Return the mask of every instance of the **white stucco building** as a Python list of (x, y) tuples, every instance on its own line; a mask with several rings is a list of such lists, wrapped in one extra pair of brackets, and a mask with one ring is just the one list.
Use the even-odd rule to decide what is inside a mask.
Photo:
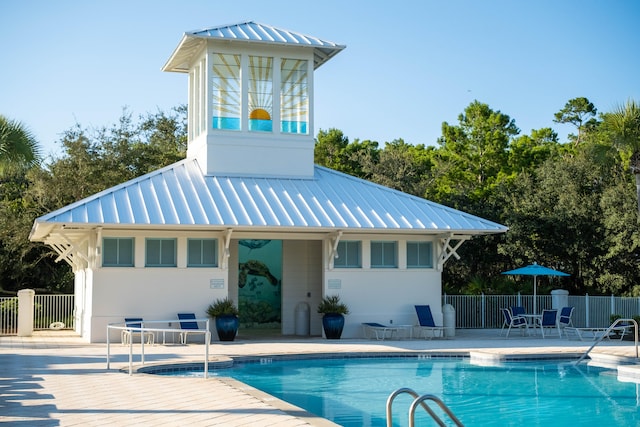
[(414, 304), (431, 304), (436, 322), (441, 321), (441, 267), (464, 241), (478, 235), (506, 232), (507, 228), (499, 224), (331, 170), (314, 164), (313, 71), (346, 47), (309, 36), (253, 22), (186, 32), (162, 70), (187, 74), (189, 135), (187, 159), (104, 191), (36, 219), (29, 239), (50, 245), (75, 272), (76, 325), (83, 338), (91, 342), (106, 341), (106, 325), (136, 315), (146, 320), (175, 319), (178, 312), (193, 312), (200, 318), (211, 301), (228, 295), (237, 302), (249, 328), (264, 323), (277, 326), (283, 335), (294, 334), (296, 305), (304, 301), (310, 306), (310, 335), (322, 335), (321, 320), (315, 309), (323, 296), (337, 294), (350, 308), (343, 337), (361, 336), (360, 322), (415, 324)]

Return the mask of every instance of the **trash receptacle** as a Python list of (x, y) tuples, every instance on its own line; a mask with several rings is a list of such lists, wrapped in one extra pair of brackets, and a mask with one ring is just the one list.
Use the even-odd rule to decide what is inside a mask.
[(455, 321), (456, 323), (455, 315), (455, 311), (454, 307), (450, 304), (445, 304), (442, 309), (443, 311), (443, 324), (445, 337), (455, 337)]
[(309, 305), (305, 302), (301, 302), (296, 305), (295, 311), (295, 335), (304, 336), (308, 336), (310, 333), (310, 312)]

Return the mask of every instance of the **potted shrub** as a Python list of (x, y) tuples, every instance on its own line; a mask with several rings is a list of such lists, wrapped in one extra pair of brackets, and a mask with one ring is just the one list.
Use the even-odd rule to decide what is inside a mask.
[(322, 322), (325, 335), (327, 339), (340, 339), (344, 325), (344, 315), (349, 314), (349, 310), (346, 304), (340, 302), (340, 298), (337, 294), (332, 296), (326, 296), (318, 306), (317, 311), (318, 313), (323, 314)]
[(220, 341), (233, 341), (237, 333), (239, 324), (238, 313), (238, 309), (230, 298), (226, 297), (226, 298), (216, 300), (207, 308), (206, 312), (209, 317), (215, 319), (215, 324), (218, 337)]

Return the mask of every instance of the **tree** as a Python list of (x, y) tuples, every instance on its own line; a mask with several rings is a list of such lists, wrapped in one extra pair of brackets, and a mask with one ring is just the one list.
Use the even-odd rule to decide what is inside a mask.
[(71, 270), (65, 263), (55, 263), (58, 255), (45, 245), (28, 241), (28, 236), (35, 219), (47, 213), (108, 188), (162, 167), (184, 158), (186, 147), (186, 109), (180, 106), (169, 113), (161, 112), (134, 120), (131, 114), (125, 110), (117, 123), (94, 130), (87, 129), (78, 124), (64, 133), (61, 141), (62, 153), (42, 167), (31, 168), (27, 174), (17, 175), (13, 172), (11, 180), (0, 180), (0, 280), (0, 287), (7, 291), (13, 292), (25, 287), (48, 291), (71, 292), (73, 284)]
[(635, 177), (638, 214), (640, 219), (640, 105), (633, 100), (628, 100), (626, 104), (616, 107), (613, 112), (603, 115), (603, 119), (605, 123), (605, 129), (609, 131), (611, 135), (614, 147), (626, 153), (629, 163), (630, 170)]
[(424, 196), (432, 165), (431, 161), (433, 150), (422, 145), (415, 146), (406, 143), (401, 138), (385, 144), (384, 150), (378, 151), (377, 163), (369, 162), (365, 163), (362, 168), (366, 173), (368, 179), (379, 184), (420, 197)]
[(37, 164), (40, 159), (40, 150), (37, 142), (34, 136), (23, 124), (0, 115), (0, 174), (4, 174), (9, 168), (22, 167), (29, 167)]
[(314, 151), (314, 163), (339, 171), (344, 171), (346, 163), (346, 157), (345, 152), (349, 143), (348, 138), (338, 129), (332, 128), (327, 131), (320, 129), (317, 136)]
[(585, 122), (589, 117), (593, 118), (596, 114), (597, 110), (594, 105), (586, 97), (579, 97), (570, 100), (565, 104), (564, 108), (555, 114), (554, 122), (559, 123), (571, 123), (578, 129), (578, 134), (574, 143), (576, 146), (580, 144), (583, 131), (586, 126), (590, 126), (594, 124), (595, 120), (589, 120)]
[(434, 188), (429, 191), (430, 197), (436, 200), (443, 200), (453, 195), (463, 194), (469, 197), (481, 199), (496, 185), (501, 174), (509, 174), (508, 165), (508, 150), (510, 138), (520, 133), (514, 122), (508, 115), (493, 110), (486, 104), (474, 100), (458, 118), (459, 123), (456, 127), (444, 122), (442, 126), (442, 136), (438, 140), (440, 147), (433, 159), (437, 169)]

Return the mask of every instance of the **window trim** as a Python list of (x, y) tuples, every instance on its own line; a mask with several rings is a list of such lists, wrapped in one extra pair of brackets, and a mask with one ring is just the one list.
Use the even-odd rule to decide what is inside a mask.
[[(103, 237), (102, 242), (102, 267), (110, 268), (115, 267), (135, 267), (135, 237)], [(116, 251), (117, 251), (116, 256), (117, 260), (116, 263), (106, 263), (105, 260), (106, 251), (105, 250), (105, 240), (116, 241), (117, 246)], [(125, 241), (131, 242), (131, 258), (130, 262), (124, 263), (121, 261), (120, 250), (120, 243)]]
[[(372, 269), (389, 269), (398, 268), (398, 241), (380, 240), (370, 241), (370, 264)], [(389, 245), (393, 245), (394, 256), (393, 265), (387, 264), (384, 256), (385, 252), (385, 246)], [(381, 245), (382, 253), (382, 264), (374, 264), (373, 259), (374, 253), (373, 249), (375, 245), (379, 245), (377, 244)]]
[[(362, 241), (358, 240), (342, 240), (338, 242), (337, 250), (336, 254), (340, 254), (341, 250), (339, 249), (343, 248), (344, 254), (339, 256), (338, 260), (345, 259), (345, 264), (336, 264), (336, 259), (334, 258), (333, 264), (334, 268), (346, 269), (349, 268), (362, 268)], [(349, 258), (346, 256), (349, 252), (348, 248), (349, 244), (357, 244), (358, 252), (358, 258), (356, 264), (349, 264)]]
[[(187, 268), (216, 268), (219, 266), (218, 259), (218, 238), (187, 238)], [(198, 264), (192, 263), (190, 262), (191, 254), (191, 248), (190, 244), (195, 241), (200, 242), (200, 258), (203, 262), (203, 243), (206, 241), (211, 241), (213, 244), (213, 263), (211, 264), (206, 263), (202, 262)]]
[[(407, 241), (406, 246), (407, 268), (410, 269), (433, 269), (435, 264), (433, 258), (433, 241)], [(429, 245), (429, 250), (430, 254), (429, 265), (424, 265), (420, 264), (420, 246), (424, 244), (425, 245)], [(409, 245), (417, 245), (418, 251), (416, 255), (416, 258), (418, 262), (417, 264), (409, 264)]]
[[(157, 267), (162, 268), (168, 268), (177, 267), (177, 238), (145, 238), (145, 267), (149, 267), (153, 268)], [(148, 243), (151, 241), (160, 241), (160, 255), (159, 253), (160, 263), (158, 264), (149, 264), (149, 248)], [(169, 241), (173, 242), (173, 260), (172, 264), (162, 264), (163, 255), (162, 242), (164, 241)]]

